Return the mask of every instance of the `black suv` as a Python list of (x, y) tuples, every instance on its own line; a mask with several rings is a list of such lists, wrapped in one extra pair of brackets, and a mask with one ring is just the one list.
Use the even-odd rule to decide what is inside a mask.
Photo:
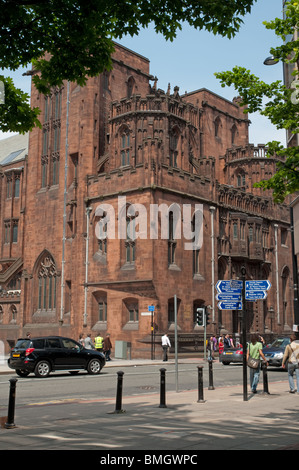
[(8, 365), (11, 369), (15, 369), (17, 374), (21, 377), (27, 377), (32, 371), (38, 377), (47, 377), (51, 371), (66, 370), (72, 373), (76, 373), (80, 370), (86, 370), (91, 374), (99, 374), (105, 363), (105, 358), (104, 354), (96, 350), (86, 349), (77, 342), (70, 338), (55, 336), (49, 337), (40, 337), (29, 339), (19, 339), (14, 347), (11, 351), (8, 361)]

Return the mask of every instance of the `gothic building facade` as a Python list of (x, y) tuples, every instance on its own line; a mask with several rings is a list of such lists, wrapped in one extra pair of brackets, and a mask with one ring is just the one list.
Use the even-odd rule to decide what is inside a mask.
[[(273, 204), (271, 193), (254, 188), (254, 183), (273, 174), (275, 170), (275, 158), (268, 158), (265, 146), (255, 147), (248, 142), (249, 120), (236, 100), (230, 102), (204, 88), (181, 95), (177, 87), (163, 91), (157, 87), (157, 79), (150, 74), (148, 59), (116, 44), (112, 71), (89, 79), (84, 89), (74, 83), (66, 84), (45, 97), (32, 88), (31, 104), (40, 108), (41, 127), (30, 132), (28, 150), (17, 154), (21, 143), (15, 140), (15, 149), (2, 144), (0, 189), (1, 247), (0, 340), (11, 342), (30, 331), (32, 335), (60, 334), (76, 338), (82, 333), (109, 332), (113, 341), (130, 342), (132, 357), (150, 357), (151, 316), (144, 314), (150, 305), (155, 307), (153, 320), (155, 335), (173, 331), (175, 302), (177, 298), (177, 324), (181, 340), (196, 337), (203, 329), (196, 324), (196, 308), (204, 306), (209, 309), (211, 321), (207, 331), (216, 334), (223, 331), (238, 335), (241, 330), (240, 311), (218, 309), (215, 286), (218, 280), (241, 278), (241, 266), (246, 266), (246, 279), (268, 279), (272, 286), (266, 299), (246, 303), (248, 331), (264, 334), (288, 334), (293, 325), (293, 287), (289, 206)], [(185, 249), (196, 224), (200, 219), (203, 241), (196, 249)], [(155, 230), (150, 215), (153, 208), (158, 208)], [(162, 237), (162, 227), (166, 219), (169, 230)], [(132, 226), (138, 236), (131, 235)]]

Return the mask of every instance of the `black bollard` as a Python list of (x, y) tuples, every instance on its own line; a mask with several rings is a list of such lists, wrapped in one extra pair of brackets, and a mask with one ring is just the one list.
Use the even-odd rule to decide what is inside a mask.
[(8, 419), (7, 423), (3, 426), (7, 429), (15, 428), (17, 426), (14, 424), (15, 406), (16, 386), (18, 379), (11, 379), (9, 380), (10, 384), (9, 402), (8, 409)]
[(160, 403), (159, 408), (167, 408), (166, 403), (166, 370), (165, 368), (161, 368), (160, 371)]
[(271, 394), (269, 393), (268, 384), (267, 367), (267, 365), (265, 361), (262, 361), (263, 380), (263, 393), (266, 394)]
[(215, 389), (213, 383), (213, 360), (209, 360), (208, 362), (209, 366), (209, 385), (208, 390), (213, 390)]
[(122, 410), (122, 398), (123, 382), (123, 378), (124, 372), (122, 371), (118, 371), (120, 372), (117, 372), (118, 377), (117, 380), (117, 385), (116, 404), (115, 413), (124, 413), (124, 410)]
[(203, 392), (203, 366), (197, 366), (198, 370), (198, 403), (203, 403), (205, 402)]

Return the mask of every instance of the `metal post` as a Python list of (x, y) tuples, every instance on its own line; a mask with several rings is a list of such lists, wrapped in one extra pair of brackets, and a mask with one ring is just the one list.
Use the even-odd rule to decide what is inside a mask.
[(268, 383), (267, 368), (267, 363), (264, 361), (262, 361), (262, 365), (263, 379), (263, 393), (266, 394), (270, 394), (268, 387)]
[(246, 269), (243, 265), (241, 268), (242, 279), (243, 283), (242, 290), (242, 332), (243, 340), (242, 338), (243, 350), (243, 401), (247, 401), (248, 399), (247, 384), (247, 357), (246, 359), (247, 353), (247, 317), (246, 313), (245, 292)]
[(203, 366), (197, 366), (198, 370), (198, 403), (203, 403), (205, 402), (203, 392)]
[(116, 404), (115, 413), (122, 413), (125, 411), (123, 410), (122, 409), (122, 398), (123, 382), (123, 378), (124, 372), (122, 371), (118, 371), (120, 372), (117, 372), (118, 377), (117, 380), (117, 385)]
[(209, 360), (208, 362), (209, 366), (209, 385), (208, 390), (213, 390), (215, 389), (213, 383), (213, 360)]
[(18, 379), (9, 379), (10, 385), (9, 401), (8, 410), (8, 419), (7, 423), (3, 426), (7, 429), (15, 428), (17, 426), (14, 424), (15, 406), (16, 386)]
[(160, 371), (160, 403), (159, 408), (167, 408), (166, 403), (166, 370), (165, 368), (161, 368)]
[(299, 290), (298, 281), (298, 273), (297, 256), (295, 253), (294, 229), (294, 221), (293, 206), (290, 206), (291, 228), (292, 251), (292, 255), (293, 275), (294, 297), (294, 324), (298, 325), (299, 323), (299, 295), (298, 288)]
[(177, 319), (177, 297), (178, 296), (174, 295), (174, 305), (175, 325), (175, 378), (176, 388), (176, 392), (178, 392), (178, 338)]

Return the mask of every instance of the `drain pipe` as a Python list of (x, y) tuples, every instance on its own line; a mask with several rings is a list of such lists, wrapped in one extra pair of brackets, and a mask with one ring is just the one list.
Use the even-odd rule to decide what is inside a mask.
[(84, 295), (84, 307), (83, 322), (83, 326), (86, 327), (87, 325), (87, 303), (88, 283), (88, 269), (89, 263), (88, 259), (89, 247), (89, 233), (90, 217), (90, 213), (93, 209), (90, 207), (86, 207), (86, 242), (85, 263), (85, 274)]
[(279, 286), (279, 279), (278, 260), (278, 224), (274, 224), (275, 236), (275, 269), (276, 279), (276, 283), (277, 311), (277, 323), (280, 324), (280, 305)]
[(65, 253), (66, 231), (66, 212), (67, 190), (67, 181), (68, 159), (68, 139), (69, 117), (69, 108), (70, 100), (69, 102), (70, 87), (70, 83), (68, 80), (67, 85), (67, 103), (66, 124), (66, 128), (65, 151), (65, 163), (64, 186), (64, 190), (63, 213), (63, 226), (62, 249), (62, 258), (61, 281), (61, 297), (60, 318), (59, 322), (62, 326), (63, 323), (64, 311), (64, 298), (65, 276)]
[(212, 292), (212, 321), (214, 324), (215, 320), (215, 252), (214, 225), (214, 216), (215, 210), (216, 210), (214, 206), (210, 206), (211, 218), (211, 262), (212, 278), (211, 282)]

